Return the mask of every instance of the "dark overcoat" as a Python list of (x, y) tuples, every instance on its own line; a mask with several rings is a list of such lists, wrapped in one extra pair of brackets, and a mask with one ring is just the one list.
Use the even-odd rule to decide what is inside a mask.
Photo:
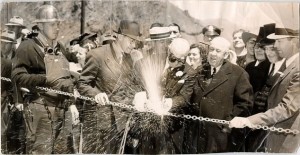
[[(196, 81), (190, 103), (187, 113), (192, 115), (225, 120), (230, 120), (236, 116), (248, 116), (251, 110), (253, 97), (253, 91), (249, 81), (247, 72), (240, 67), (229, 62), (225, 61), (219, 70), (212, 79), (206, 80), (203, 75), (199, 75), (195, 81)], [(237, 151), (242, 140), (241, 137), (235, 137), (242, 134), (239, 130), (230, 132), (226, 126), (220, 124), (205, 122), (201, 122), (192, 120), (187, 122), (184, 138), (183, 147), (184, 153), (207, 153), (216, 152)]]

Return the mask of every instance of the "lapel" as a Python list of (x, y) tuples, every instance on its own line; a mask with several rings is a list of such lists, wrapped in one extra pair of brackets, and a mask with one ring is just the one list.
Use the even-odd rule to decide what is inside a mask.
[[(283, 75), (278, 78), (277, 79), (273, 86), (272, 85), (271, 91), (273, 90), (276, 85), (280, 83), (283, 79), (285, 79), (296, 66), (299, 62), (299, 55), (288, 67), (284, 70)], [(283, 62), (286, 63), (286, 62), (287, 61)]]
[(203, 86), (201, 87), (205, 89), (204, 90), (203, 96), (207, 95), (209, 93), (218, 87), (226, 81), (228, 80), (228, 76), (226, 75), (231, 74), (232, 70), (231, 66), (230, 66), (229, 62), (226, 61), (220, 69), (215, 75), (212, 79), (210, 83), (206, 88), (204, 87)]
[(38, 43), (38, 40), (33, 39), (31, 40), (35, 43), (34, 46), (35, 44), (34, 48), (36, 52), (40, 57), (43, 61), (45, 56), (44, 49), (40, 43)]

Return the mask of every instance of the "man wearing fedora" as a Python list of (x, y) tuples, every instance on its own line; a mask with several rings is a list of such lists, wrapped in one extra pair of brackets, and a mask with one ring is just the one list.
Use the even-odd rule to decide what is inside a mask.
[(140, 34), (139, 25), (137, 22), (128, 20), (121, 20), (117, 33), (115, 41), (92, 50), (86, 55), (86, 62), (83, 68), (78, 84), (78, 90), (81, 95), (87, 96), (95, 99), (95, 102), (87, 101), (84, 107), (83, 115), (84, 123), (83, 135), (84, 135), (83, 153), (118, 153), (121, 146), (121, 141), (129, 114), (130, 112), (108, 104), (111, 102), (118, 102), (131, 105), (135, 92), (139, 92), (139, 87), (137, 83), (134, 79), (134, 67), (135, 59), (131, 56), (132, 52), (137, 46), (140, 41)]
[(23, 38), (22, 30), (26, 28), (25, 24), (24, 26), (24, 22), (23, 18), (22, 18), (18, 16), (14, 16), (8, 21), (10, 22), (4, 25), (7, 26), (8, 30), (15, 32), (16, 36), (16, 40), (17, 42), (14, 47), (14, 50), (16, 50), (19, 46)]
[[(280, 74), (278, 79), (274, 83), (271, 87), (268, 98), (268, 110), (265, 112), (250, 116), (246, 118), (241, 117), (237, 117), (233, 119), (230, 123), (230, 127), (238, 128), (242, 128), (246, 126), (253, 127), (253, 125), (272, 125), (276, 127), (280, 127), (286, 129), (293, 129), (300, 130), (300, 117), (299, 113), (300, 105), (300, 84), (299, 77), (300, 79), (299, 70), (299, 32), (288, 28), (276, 28), (274, 33), (271, 34), (266, 38), (271, 39), (275, 39), (274, 47), (278, 48), (279, 52), (282, 57), (286, 58), (285, 65), (286, 69), (282, 72), (277, 71), (278, 74)], [(267, 147), (268, 145), (267, 152), (294, 153), (299, 149), (300, 141), (300, 135), (274, 133), (273, 135), (271, 132), (267, 139)]]
[[(69, 93), (73, 93), (73, 81), (67, 68), (68, 62), (63, 54), (64, 48), (57, 40), (59, 31), (59, 25), (60, 21), (57, 10), (51, 5), (43, 5), (38, 10), (36, 17), (36, 22), (39, 29), (37, 37), (23, 41), (20, 45), (16, 52), (16, 56), (13, 63), (12, 77), (18, 87), (23, 87), (28, 89), (32, 94), (29, 106), (28, 104), (24, 104), (24, 112), (27, 131), (26, 135), (27, 137), (27, 153), (38, 154), (63, 153), (73, 153), (66, 136), (71, 132), (70, 124), (72, 123), (76, 124), (76, 121), (72, 122), (70, 118), (65, 116), (66, 112), (70, 112), (74, 119), (79, 116), (75, 105), (72, 105), (72, 98), (70, 97), (57, 94), (51, 91), (42, 91), (36, 87), (45, 87), (61, 91), (65, 91)], [(52, 66), (50, 65), (60, 64), (60, 66)]]

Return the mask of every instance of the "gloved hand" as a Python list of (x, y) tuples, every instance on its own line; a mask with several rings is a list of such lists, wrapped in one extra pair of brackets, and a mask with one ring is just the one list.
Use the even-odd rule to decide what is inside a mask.
[(70, 107), (69, 105), (69, 110), (71, 113), (72, 121), (72, 125), (76, 125), (80, 122), (79, 119), (79, 113), (75, 105), (71, 105)]
[(232, 128), (243, 128), (247, 126), (248, 127), (252, 128), (253, 126), (253, 125), (248, 118), (240, 117), (234, 117), (230, 122), (229, 127)]
[(134, 97), (133, 104), (136, 109), (137, 110), (141, 112), (144, 112), (145, 110), (145, 104), (147, 99), (147, 95), (145, 91), (140, 92), (136, 93)]
[(96, 95), (95, 98), (95, 102), (101, 105), (105, 105), (105, 104), (109, 103), (109, 101), (108, 97), (106, 93), (100, 93)]

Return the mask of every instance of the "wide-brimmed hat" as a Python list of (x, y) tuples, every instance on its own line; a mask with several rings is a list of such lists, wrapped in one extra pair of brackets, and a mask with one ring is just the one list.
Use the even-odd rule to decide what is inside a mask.
[(259, 42), (260, 44), (265, 45), (269, 45), (275, 43), (275, 41), (276, 40), (267, 38), (267, 36), (275, 32), (275, 26), (276, 24), (274, 23), (270, 23), (272, 24), (267, 24), (263, 26), (263, 37)]
[(19, 26), (23, 28), (27, 27), (25, 25), (24, 27), (24, 22), (23, 18), (22, 18), (18, 16), (14, 16), (8, 21), (10, 22), (4, 25), (9, 26)]
[(294, 30), (287, 28), (276, 28), (274, 33), (271, 34), (266, 37), (269, 39), (276, 39), (274, 40), (278, 39), (287, 38), (299, 37), (299, 30)]
[(143, 39), (141, 38), (140, 27), (139, 23), (135, 22), (137, 21), (125, 20), (121, 20), (120, 23), (118, 31), (113, 31), (119, 34), (121, 34), (130, 38), (138, 41), (142, 41)]
[(153, 27), (149, 29), (150, 38), (145, 39), (145, 41), (149, 41), (162, 40), (175, 38), (176, 37), (171, 35), (170, 27)]
[(256, 40), (257, 36), (257, 35), (254, 34), (249, 32), (243, 32), (242, 35), (242, 39), (245, 44), (252, 38), (255, 38)]
[(219, 36), (221, 33), (221, 29), (213, 25), (208, 25), (202, 29), (202, 31), (203, 35), (214, 36)]
[(3, 30), (1, 33), (1, 41), (3, 42), (12, 43), (16, 44), (17, 43), (15, 39), (16, 35), (15, 37), (15, 32), (7, 30)]
[(88, 39), (92, 39), (97, 37), (97, 33), (91, 33), (93, 34), (88, 33), (84, 33), (82, 34), (78, 37), (70, 41), (70, 45), (80, 44), (84, 42), (83, 41), (87, 40)]

